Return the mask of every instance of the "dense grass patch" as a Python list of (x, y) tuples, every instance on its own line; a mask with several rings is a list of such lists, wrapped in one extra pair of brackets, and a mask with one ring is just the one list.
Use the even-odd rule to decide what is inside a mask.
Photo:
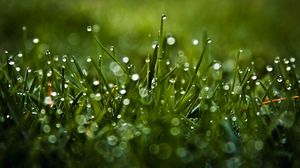
[[(211, 41), (204, 31), (200, 41), (195, 41), (193, 54), (197, 61), (188, 60), (182, 51), (172, 47), (176, 41), (170, 36), (164, 35), (163, 26), (165, 16), (162, 16), (159, 35), (141, 66), (136, 66), (131, 63), (132, 58), (117, 56), (114, 48), (108, 49), (94, 32), (92, 27), (87, 26), (87, 31), (100, 47), (99, 56), (83, 58), (67, 55), (52, 54), (50, 50), (44, 50), (42, 65), (27, 67), (22, 63), (30, 57), (21, 53), (14, 54), (7, 51), (1, 54), (0, 79), (1, 83), (0, 98), (0, 141), (0, 160), (3, 167), (101, 167), (266, 167), (299, 166), (300, 138), (299, 103), (299, 77), (295, 70), (296, 66), (296, 59), (275, 57), (272, 64), (266, 66), (265, 71), (256, 71), (254, 62), (250, 62), (248, 67), (240, 67), (239, 58), (243, 56), (243, 50), (236, 51), (236, 61), (231, 67), (209, 57), (209, 48)], [(31, 55), (33, 59), (38, 55)]]

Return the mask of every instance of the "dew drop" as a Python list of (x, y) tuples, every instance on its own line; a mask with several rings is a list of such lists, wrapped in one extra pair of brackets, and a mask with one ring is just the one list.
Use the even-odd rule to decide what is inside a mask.
[(19, 58), (23, 57), (23, 54), (22, 53), (18, 53), (17, 55)]
[(146, 88), (145, 87), (141, 87), (140, 89), (139, 87), (139, 95), (143, 98), (147, 97), (148, 96), (148, 92)]
[(122, 117), (121, 113), (120, 115), (119, 113), (117, 116), (117, 119), (121, 119)]
[(199, 40), (197, 39), (193, 39), (192, 42), (192, 44), (196, 46), (197, 45), (199, 44)]
[(174, 83), (176, 82), (175, 78), (171, 78), (170, 80), (169, 78), (169, 83), (175, 84)]
[(254, 74), (251, 78), (252, 80), (256, 80), (257, 78), (256, 74), (255, 76)]
[(119, 65), (115, 62), (111, 62), (109, 66), (110, 70), (117, 76), (122, 76), (124, 73)]
[(57, 109), (56, 113), (59, 115), (60, 115), (64, 112), (60, 109)]
[(77, 132), (80, 134), (83, 134), (85, 131), (85, 127), (83, 125), (79, 125), (77, 128)]
[(124, 64), (125, 62), (125, 64), (129, 62), (129, 58), (127, 57), (123, 57), (122, 60)]
[(93, 85), (97, 86), (101, 83), (97, 80), (94, 80), (93, 83)]
[(51, 97), (51, 96), (46, 96), (44, 99), (44, 105), (49, 105), (51, 108), (54, 104), (54, 102)]
[(87, 26), (86, 30), (88, 31), (86, 32), (91, 32), (92, 30), (92, 26)]
[(210, 107), (210, 112), (216, 112), (218, 108), (218, 106), (214, 105)]
[(290, 59), (284, 58), (283, 60), (284, 64), (289, 64), (290, 61), (288, 60)]
[(290, 60), (291, 63), (293, 63), (297, 60), (293, 57), (291, 57)]
[(173, 126), (179, 126), (180, 122), (179, 118), (175, 117), (176, 118), (172, 118), (171, 123)]
[(153, 49), (159, 44), (157, 43), (159, 42), (155, 41), (153, 42), (152, 43), (152, 47)]
[(292, 69), (289, 65), (287, 68), (286, 66), (286, 70), (289, 71)]
[(221, 64), (219, 63), (215, 63), (213, 66), (214, 71), (215, 70), (219, 70), (221, 68)]
[(11, 60), (7, 63), (10, 65), (14, 65), (16, 63), (12, 60)]
[(122, 95), (126, 94), (126, 89), (122, 89), (118, 92)]
[(207, 39), (207, 43), (209, 44), (213, 42), (212, 41), (211, 39)]
[(45, 52), (46, 56), (49, 56), (51, 54), (50, 50), (46, 50), (46, 54)]
[(39, 39), (37, 38), (33, 38), (32, 42), (35, 44), (39, 43)]
[(281, 83), (282, 81), (283, 83), (283, 79), (282, 76), (278, 76), (277, 78), (277, 82)]
[(232, 121), (236, 121), (237, 119), (236, 115), (235, 117), (234, 115), (232, 118)]
[(181, 132), (180, 128), (176, 127), (172, 127), (170, 130), (170, 134), (174, 136), (176, 136), (180, 134)]
[(127, 106), (128, 105), (130, 104), (130, 99), (126, 98), (123, 100), (123, 105)]
[(228, 91), (230, 88), (231, 87), (227, 84), (226, 83), (223, 87), (224, 90)]
[(53, 96), (54, 97), (58, 95), (58, 93), (53, 91), (52, 93), (51, 91), (51, 96)]
[(57, 141), (57, 139), (55, 135), (51, 135), (48, 137), (48, 141), (53, 144)]
[(167, 18), (167, 17), (164, 13), (161, 18), (163, 19), (161, 20), (166, 20)]
[(176, 41), (176, 39), (172, 36), (171, 36), (167, 38), (167, 44), (170, 45), (174, 45)]
[(131, 78), (133, 81), (137, 81), (139, 79), (139, 75), (137, 74), (133, 74), (131, 77)]
[(273, 67), (271, 65), (267, 65), (266, 68), (267, 71), (269, 72), (273, 71)]
[(280, 61), (280, 57), (276, 57), (274, 61), (275, 64), (278, 64)]
[(51, 127), (47, 124), (42, 127), (44, 133), (50, 133), (51, 129)]
[(88, 57), (86, 60), (86, 62), (90, 63), (92, 61), (91, 57)]
[(86, 116), (84, 115), (80, 115), (76, 116), (75, 120), (78, 125), (83, 125), (87, 123)]
[(190, 67), (189, 63), (185, 62), (187, 63), (184, 63), (184, 71), (188, 71), (189, 69), (189, 65)]

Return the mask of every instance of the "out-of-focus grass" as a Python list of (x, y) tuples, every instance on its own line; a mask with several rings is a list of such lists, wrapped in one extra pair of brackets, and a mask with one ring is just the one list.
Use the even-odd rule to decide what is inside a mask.
[[(192, 39), (200, 39), (202, 30), (207, 29), (210, 37), (215, 45), (212, 45), (211, 54), (219, 59), (226, 60), (233, 59), (236, 49), (240, 48), (249, 49), (245, 55), (241, 60), (247, 62), (253, 58), (259, 63), (264, 62), (270, 62), (269, 56), (285, 55), (288, 56), (298, 57), (300, 41), (300, 31), (297, 27), (299, 23), (298, 19), (300, 15), (298, 11), (299, 3), (295, 0), (284, 1), (276, 0), (248, 0), (244, 1), (230, 0), (223, 1), (211, 0), (198, 1), (194, 0), (188, 1), (137, 1), (133, 0), (109, 1), (84, 1), (60, 2), (49, 0), (41, 2), (36, 0), (20, 1), (7, 1), (3, 0), (0, 2), (2, 8), (0, 14), (0, 36), (2, 40), (0, 43), (0, 49), (2, 50), (13, 47), (20, 49), (22, 45), (22, 32), (21, 27), (25, 25), (28, 30), (27, 36), (31, 38), (39, 37), (45, 48), (51, 47), (55, 48), (57, 53), (67, 52), (70, 54), (86, 55), (87, 54), (96, 55), (97, 52), (92, 53), (89, 51), (95, 51), (96, 45), (87, 40), (85, 29), (87, 25), (98, 25), (100, 29), (99, 34), (100, 38), (107, 43), (104, 45), (114, 45), (118, 47), (120, 55), (128, 55), (140, 58), (149, 51), (147, 47), (151, 45), (151, 42), (156, 40), (157, 30), (158, 24), (156, 19), (164, 12), (168, 15), (168, 25), (165, 30), (174, 36), (178, 42), (175, 46), (180, 50), (184, 50), (187, 56), (191, 57), (190, 49)], [(31, 47), (31, 40), (26, 40), (27, 47)], [(262, 64), (257, 66), (262, 67)]]

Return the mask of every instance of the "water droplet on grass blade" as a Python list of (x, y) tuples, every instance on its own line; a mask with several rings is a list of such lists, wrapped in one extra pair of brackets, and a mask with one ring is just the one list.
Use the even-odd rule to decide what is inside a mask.
[(176, 81), (176, 79), (174, 78), (170, 78), (169, 80), (169, 84), (170, 83), (174, 84)]
[(180, 122), (179, 118), (175, 117), (176, 118), (172, 118), (171, 123), (173, 126), (179, 126)]
[(15, 62), (12, 60), (11, 60), (7, 63), (10, 65), (15, 65)]
[(130, 99), (126, 98), (123, 100), (123, 105), (127, 106), (128, 105), (130, 104)]
[(176, 41), (176, 39), (172, 36), (171, 36), (167, 38), (167, 44), (170, 45), (174, 45)]
[(274, 61), (275, 64), (278, 64), (280, 61), (280, 57), (276, 57)]
[(39, 39), (37, 38), (33, 38), (32, 42), (35, 44), (39, 43)]
[(257, 78), (256, 74), (255, 76), (254, 74), (251, 78), (252, 80), (256, 80)]
[(144, 87), (140, 87), (139, 90), (139, 95), (143, 98), (147, 97), (148, 95), (148, 90)]
[(97, 80), (94, 80), (93, 83), (93, 85), (97, 86), (101, 83)]
[(49, 142), (53, 144), (54, 143), (58, 140), (57, 139), (55, 135), (49, 135), (48, 140)]
[(291, 57), (290, 60), (291, 63), (293, 63), (297, 60), (293, 57)]
[(167, 18), (168, 17), (164, 14), (162, 14), (162, 18), (161, 16), (162, 20), (166, 20)]
[(192, 44), (196, 46), (197, 45), (199, 44), (199, 40), (197, 39), (193, 39), (192, 42)]
[(226, 83), (223, 87), (224, 90), (228, 91), (230, 88), (231, 87), (227, 84)]
[(118, 92), (122, 95), (126, 94), (126, 89), (122, 89)]
[(137, 81), (139, 79), (139, 75), (137, 74), (133, 74), (131, 77), (131, 78), (133, 81)]
[(283, 79), (282, 76), (278, 76), (277, 78), (277, 82), (281, 83), (282, 81), (283, 83)]
[(215, 70), (218, 70), (223, 66), (219, 63), (215, 63), (213, 66), (214, 71)]
[(124, 64), (125, 62), (125, 64), (129, 62), (129, 58), (127, 57), (123, 57), (122, 60)]
[(90, 63), (92, 61), (91, 57), (87, 57), (86, 62)]
[(51, 127), (47, 124), (42, 127), (44, 133), (49, 133), (51, 131)]
[(273, 67), (271, 65), (267, 65), (266, 68), (267, 71), (269, 72), (273, 71)]
[(92, 30), (92, 26), (87, 26), (86, 30), (88, 31), (86, 32), (91, 32)]
[(19, 58), (23, 57), (23, 54), (22, 53), (18, 53), (17, 55)]
[(50, 50), (46, 50), (45, 54), (47, 55), (45, 56), (49, 56), (51, 54)]
[(184, 63), (184, 71), (188, 71), (190, 66), (189, 63), (185, 62), (187, 63)]

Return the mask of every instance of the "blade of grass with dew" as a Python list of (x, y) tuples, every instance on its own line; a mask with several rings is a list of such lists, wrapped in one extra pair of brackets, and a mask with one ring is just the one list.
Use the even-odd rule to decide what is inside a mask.
[(115, 57), (115, 56), (110, 53), (104, 46), (96, 36), (95, 34), (94, 37), (94, 38), (100, 47), (111, 59), (117, 63), (126, 74), (128, 76), (130, 76), (130, 74), (127, 69), (127, 68), (123, 66), (124, 65), (120, 63)]
[(198, 62), (196, 66), (195, 71), (191, 80), (187, 88), (185, 93), (178, 102), (177, 101), (176, 108), (181, 102), (182, 104), (182, 102), (189, 92), (193, 84), (195, 79), (196, 79), (197, 75), (198, 72), (203, 59), (207, 48), (207, 33), (206, 30), (203, 34), (203, 38), (202, 41), (203, 45), (201, 54)]
[(148, 90), (149, 90), (153, 89), (151, 88), (153, 80), (154, 78), (155, 80), (156, 75), (156, 71), (155, 69), (157, 61), (158, 53), (158, 46), (156, 43), (153, 54), (150, 61), (150, 68), (148, 74), (148, 86), (147, 84)]

